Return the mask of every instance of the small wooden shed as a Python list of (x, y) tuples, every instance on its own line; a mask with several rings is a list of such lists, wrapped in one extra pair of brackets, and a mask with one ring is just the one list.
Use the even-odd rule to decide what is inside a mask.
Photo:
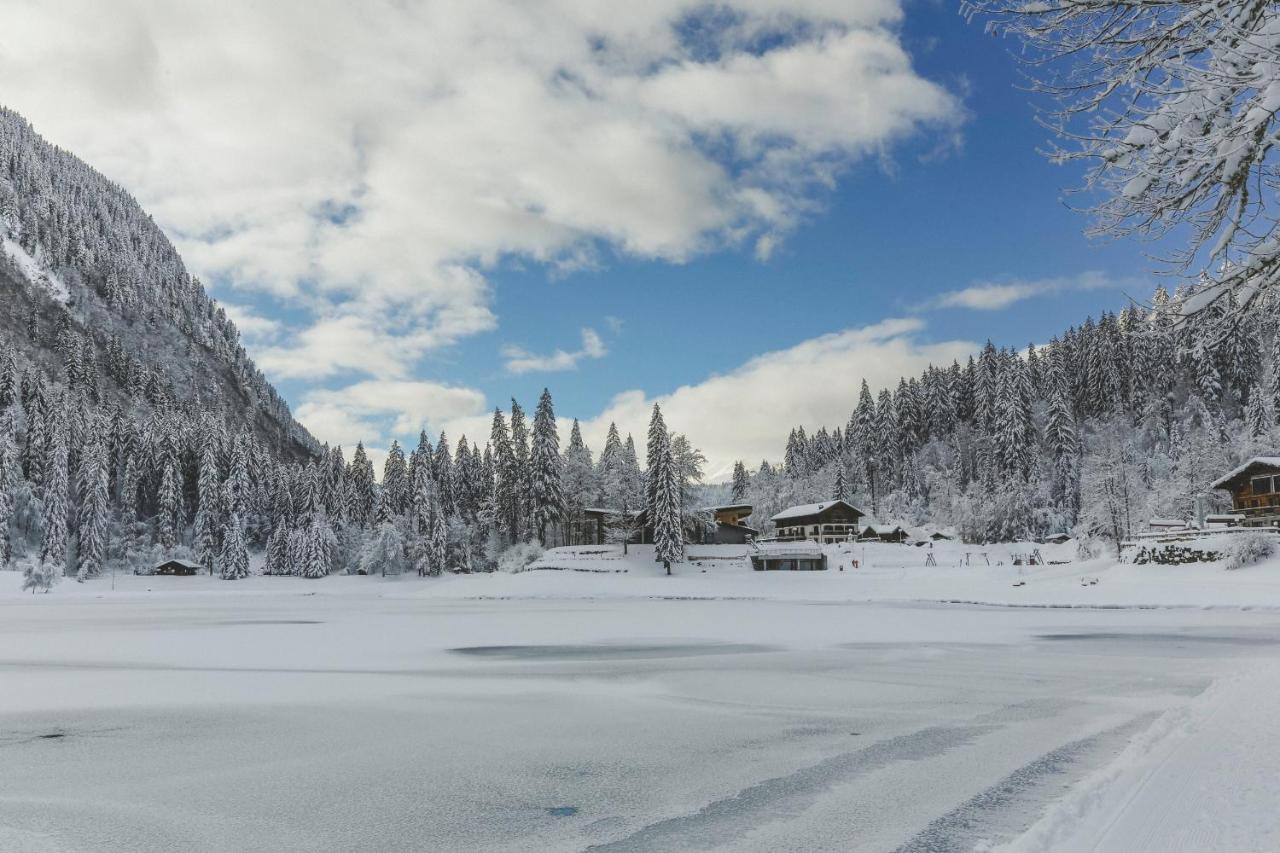
[(159, 575), (192, 576), (207, 571), (207, 568), (196, 563), (179, 559), (170, 559), (155, 565), (152, 574)]
[(755, 571), (822, 571), (827, 569), (826, 555), (817, 543), (804, 541), (797, 542), (780, 542), (762, 543), (750, 556), (752, 567)]
[(878, 541), (890, 543), (904, 543), (908, 537), (908, 533), (899, 525), (889, 524), (881, 525), (873, 524), (865, 527), (859, 537), (860, 541)]

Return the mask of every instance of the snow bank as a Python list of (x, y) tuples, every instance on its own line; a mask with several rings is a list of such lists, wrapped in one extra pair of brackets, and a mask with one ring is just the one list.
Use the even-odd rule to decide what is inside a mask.
[(1007, 853), (1041, 853), (1071, 851), (1201, 850), (1274, 851), (1280, 844), (1280, 818), (1274, 806), (1280, 799), (1280, 776), (1273, 765), (1280, 743), (1274, 722), (1280, 711), (1280, 662), (1268, 661), (1219, 680), (1190, 704), (1166, 712), (1143, 734), (1135, 738), (1112, 762), (1078, 783), (1023, 835), (998, 849)]
[[(347, 595), (367, 593), (388, 597), (459, 599), (632, 599), (659, 598), (842, 602), (935, 602), (1024, 607), (1163, 608), (1280, 608), (1280, 555), (1230, 572), (1223, 562), (1176, 565), (1136, 565), (1109, 557), (1078, 562), (1074, 542), (1048, 546), (1028, 542), (974, 547), (956, 542), (937, 542), (931, 547), (880, 543), (825, 545), (830, 570), (823, 572), (758, 572), (751, 569), (746, 545), (688, 546), (686, 562), (676, 564), (671, 578), (654, 559), (652, 546), (589, 546), (550, 549), (523, 572), (390, 578), (335, 576), (318, 580), (258, 577), (233, 582), (212, 578), (155, 578), (117, 577), (114, 594), (109, 576), (82, 585), (68, 578), (54, 588), (52, 597), (171, 594), (218, 595), (250, 591), (266, 595)], [(18, 572), (0, 572), (0, 597), (22, 596)], [(1037, 548), (1042, 564), (1026, 564)]]

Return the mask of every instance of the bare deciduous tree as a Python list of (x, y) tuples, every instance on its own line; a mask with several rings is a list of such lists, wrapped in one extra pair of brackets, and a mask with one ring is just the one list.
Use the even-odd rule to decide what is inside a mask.
[(1083, 190), (1102, 197), (1088, 209), (1095, 217), (1092, 233), (1113, 236), (1135, 234), (1153, 239), (1176, 233), (1181, 247), (1166, 258), (1175, 273), (1193, 272), (1193, 267), (1213, 270), (1181, 311), (1191, 314), (1233, 290), (1242, 309), (1280, 282), (1280, 222), (1276, 210), (1280, 171), (1277, 154), (1280, 129), (1280, 5), (1271, 0), (967, 0), (961, 5), (967, 15), (987, 15), (989, 32), (1013, 34), (1023, 40), (1035, 89), (1055, 96), (1056, 105), (1045, 121), (1060, 139), (1050, 153), (1058, 161), (1085, 161), (1089, 166)]

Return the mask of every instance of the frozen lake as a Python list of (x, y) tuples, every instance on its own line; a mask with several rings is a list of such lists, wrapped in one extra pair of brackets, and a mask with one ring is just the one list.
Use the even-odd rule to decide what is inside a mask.
[(1275, 615), (1225, 610), (1032, 610), (933, 605), (671, 600), (445, 600), (385, 594), (393, 585), (350, 586), (343, 595), (301, 593), (310, 588), (287, 579), (273, 595), (218, 587), (216, 594), (0, 598), (0, 849), (7, 851), (335, 850), (652, 851), (968, 850), (1017, 835), (1072, 783), (1106, 762), (1159, 715), (1192, 701), (1216, 677), (1252, 659), (1277, 657), (1280, 626)]

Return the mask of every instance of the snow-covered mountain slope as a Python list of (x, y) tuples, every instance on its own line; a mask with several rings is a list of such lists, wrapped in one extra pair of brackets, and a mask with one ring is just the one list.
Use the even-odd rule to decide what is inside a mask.
[(56, 380), (60, 371), (94, 385), (91, 395), (107, 406), (142, 414), (157, 406), (178, 414), (211, 413), (235, 433), (247, 426), (263, 444), (287, 459), (311, 458), (319, 449), (316, 440), (293, 419), (288, 407), (241, 346), (237, 328), (186, 269), (174, 247), (138, 203), (121, 188), (77, 158), (45, 141), (16, 113), (0, 108), (0, 337), (21, 359), (43, 366)]

